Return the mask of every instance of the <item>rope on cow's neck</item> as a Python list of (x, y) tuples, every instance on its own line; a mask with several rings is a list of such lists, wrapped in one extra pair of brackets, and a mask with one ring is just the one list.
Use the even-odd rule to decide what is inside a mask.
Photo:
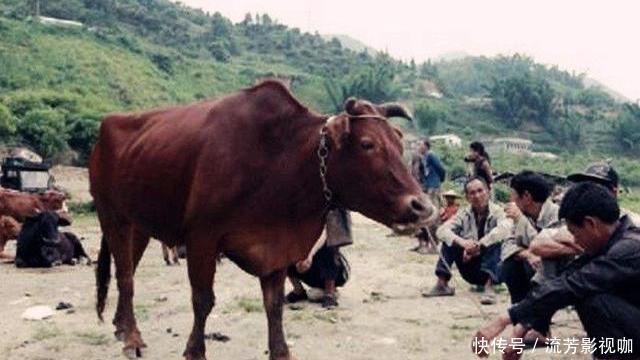
[(322, 183), (323, 189), (323, 193), (324, 197), (327, 202), (327, 207), (331, 206), (333, 198), (333, 193), (330, 189), (328, 185), (326, 177), (327, 171), (327, 160), (329, 153), (328, 140), (327, 136), (328, 130), (326, 125), (320, 129), (320, 141), (317, 153), (320, 162), (319, 169), (320, 176)]

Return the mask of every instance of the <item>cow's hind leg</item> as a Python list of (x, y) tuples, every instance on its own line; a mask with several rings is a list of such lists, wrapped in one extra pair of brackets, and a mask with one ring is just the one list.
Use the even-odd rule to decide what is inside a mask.
[(128, 358), (142, 357), (142, 349), (147, 346), (143, 341), (137, 325), (133, 309), (134, 283), (133, 277), (137, 266), (146, 248), (149, 241), (149, 236), (138, 231), (132, 226), (122, 226), (118, 234), (120, 241), (111, 241), (110, 246), (116, 267), (116, 276), (119, 293), (117, 309), (113, 322), (116, 328), (115, 334), (117, 338), (125, 343), (123, 351)]
[(171, 264), (170, 258), (169, 255), (169, 247), (163, 243), (161, 245), (162, 250), (163, 258), (167, 266), (170, 266)]
[(264, 306), (266, 311), (268, 323), (268, 340), (269, 344), (270, 360), (292, 360), (296, 359), (290, 353), (284, 335), (282, 321), (284, 297), (284, 284), (286, 276), (286, 270), (281, 270), (260, 278), (263, 295)]
[(206, 359), (205, 354), (204, 332), (207, 318), (215, 304), (215, 297), (213, 289), (213, 282), (216, 266), (215, 258), (216, 254), (211, 251), (202, 253), (188, 250), (187, 255), (187, 260), (188, 272), (192, 290), (192, 302), (194, 317), (194, 321), (192, 331), (188, 340), (186, 348), (183, 354), (187, 360), (199, 360)]

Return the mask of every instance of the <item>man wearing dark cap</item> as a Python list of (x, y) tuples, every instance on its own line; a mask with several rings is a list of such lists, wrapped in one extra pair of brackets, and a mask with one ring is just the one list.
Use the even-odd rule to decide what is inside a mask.
[[(567, 227), (584, 253), (574, 261), (558, 276), (543, 283), (536, 290), (529, 293), (525, 299), (509, 308), (508, 312), (479, 330), (473, 340), (472, 351), (481, 356), (489, 355), (486, 344), (499, 335), (510, 323), (514, 328), (509, 345), (522, 338), (529, 329), (541, 330), (557, 310), (574, 305), (589, 339), (595, 339), (595, 357), (605, 359), (638, 359), (640, 355), (637, 347), (640, 342), (640, 289), (637, 284), (640, 279), (640, 230), (625, 216), (620, 217), (620, 210), (615, 198), (608, 189), (592, 182), (583, 182), (570, 189), (564, 198), (559, 211), (559, 218), (566, 221)], [(516, 346), (507, 346), (502, 359), (519, 359), (522, 353)], [(613, 348), (599, 346), (600, 342), (612, 339)]]
[[(604, 186), (610, 190), (617, 199), (619, 188), (619, 176), (615, 169), (607, 162), (599, 162), (590, 165), (584, 172), (572, 174), (567, 177), (568, 180), (577, 183), (587, 181), (595, 182)], [(625, 209), (621, 209), (621, 215), (627, 215), (636, 224), (640, 224), (640, 215), (634, 213)]]
[[(575, 244), (573, 237), (567, 230), (566, 227), (560, 227), (557, 231), (541, 233), (531, 245), (530, 250), (533, 254), (545, 258), (557, 259), (560, 263), (565, 262), (572, 257), (580, 254), (582, 250)], [(592, 182), (602, 185), (608, 189), (617, 200), (619, 185), (619, 178), (618, 174), (612, 166), (606, 162), (597, 162), (588, 166), (585, 171), (567, 176), (567, 179), (575, 183), (588, 182)], [(640, 216), (626, 209), (621, 209), (621, 216), (626, 215), (633, 224), (640, 225)], [(562, 266), (557, 266), (558, 270)]]

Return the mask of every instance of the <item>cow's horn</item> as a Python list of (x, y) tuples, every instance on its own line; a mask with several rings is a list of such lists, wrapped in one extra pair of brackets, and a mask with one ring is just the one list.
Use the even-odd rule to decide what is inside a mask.
[(408, 110), (402, 105), (395, 103), (387, 103), (379, 105), (379, 107), (383, 115), (388, 118), (391, 117), (401, 117), (405, 118), (410, 121), (414, 121), (412, 117)]

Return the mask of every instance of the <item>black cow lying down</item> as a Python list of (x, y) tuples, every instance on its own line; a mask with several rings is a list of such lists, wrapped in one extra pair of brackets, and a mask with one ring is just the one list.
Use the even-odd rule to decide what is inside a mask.
[(84, 250), (77, 236), (69, 232), (58, 232), (58, 225), (69, 225), (55, 212), (51, 211), (47, 211), (26, 220), (18, 237), (15, 263), (17, 267), (50, 267), (62, 264), (66, 264), (73, 265), (84, 257), (90, 264), (90, 259)]

